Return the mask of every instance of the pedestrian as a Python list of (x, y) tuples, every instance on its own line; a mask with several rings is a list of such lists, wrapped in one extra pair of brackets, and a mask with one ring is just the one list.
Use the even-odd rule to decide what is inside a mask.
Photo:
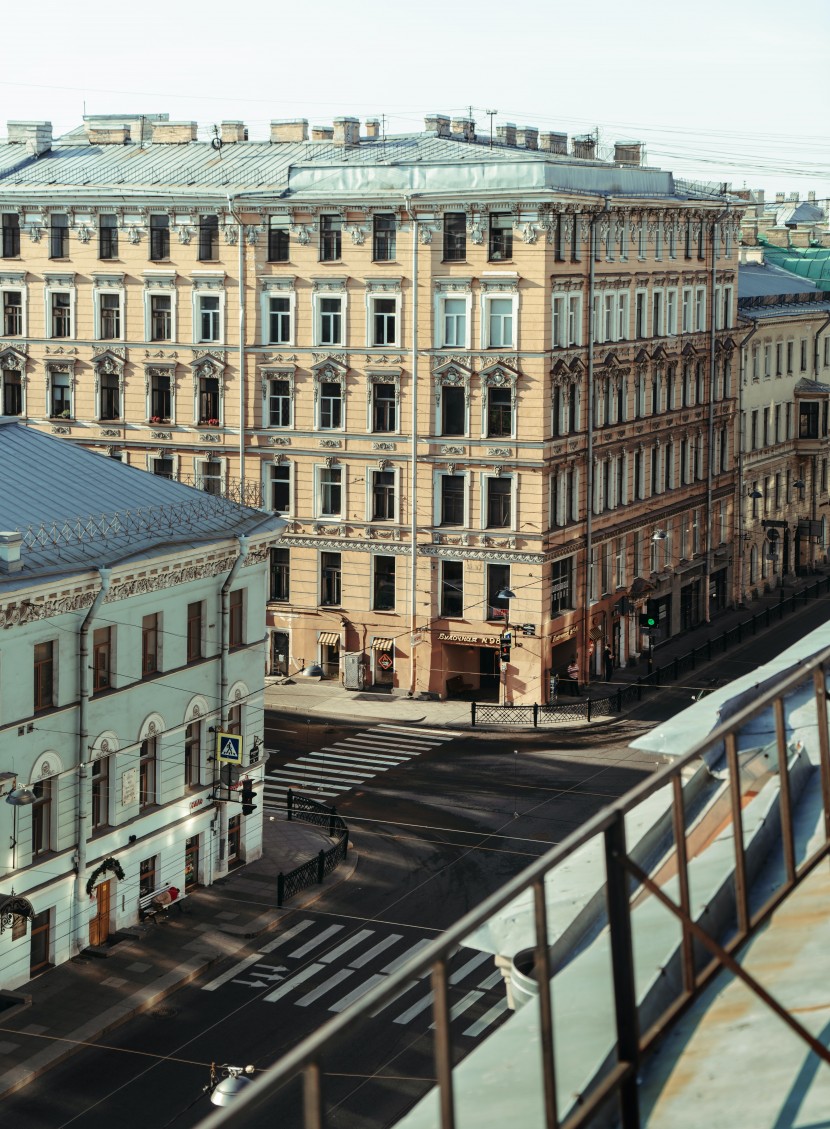
[(579, 668), (575, 654), (571, 660), (567, 668), (567, 676), (571, 683), (571, 690), (572, 696), (580, 696), (579, 679)]
[(605, 679), (608, 682), (612, 681), (614, 668), (614, 654), (610, 644), (606, 644), (604, 651)]

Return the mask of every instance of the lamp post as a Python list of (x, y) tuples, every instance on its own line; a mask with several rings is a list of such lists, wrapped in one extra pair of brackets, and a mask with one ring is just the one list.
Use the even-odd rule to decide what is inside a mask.
[[(509, 620), (510, 616), (508, 607), (507, 621), (503, 627), (500, 644), (500, 666), (503, 679), (502, 704), (507, 706), (507, 670), (509, 662), (512, 639)], [(496, 594), (496, 599), (508, 601), (515, 598), (515, 592), (509, 587), (504, 587)]]
[[(252, 1082), (252, 1076), (256, 1068), (252, 1065), (241, 1067), (225, 1064), (217, 1065), (212, 1063), (210, 1069), (210, 1080), (204, 1091), (209, 1093), (210, 1103), (220, 1107), (231, 1105), (234, 1101)], [(221, 1077), (217, 1072), (222, 1071)]]
[(12, 852), (12, 869), (16, 869), (17, 823), (17, 808), (34, 804), (38, 798), (31, 789), (25, 786), (17, 786), (17, 774), (12, 771), (2, 771), (0, 775), (0, 784), (11, 782), (11, 787), (5, 795), (6, 802), (14, 807), (14, 818), (12, 835), (10, 841), (10, 848)]

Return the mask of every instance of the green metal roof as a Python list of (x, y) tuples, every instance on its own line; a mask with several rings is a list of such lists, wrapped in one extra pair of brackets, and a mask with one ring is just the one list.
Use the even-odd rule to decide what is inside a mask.
[(810, 279), (819, 290), (830, 291), (830, 248), (781, 248), (765, 243), (764, 250), (765, 262), (803, 278)]

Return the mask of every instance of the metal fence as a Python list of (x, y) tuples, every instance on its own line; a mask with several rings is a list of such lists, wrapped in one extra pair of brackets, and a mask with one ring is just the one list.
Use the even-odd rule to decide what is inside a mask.
[(575, 721), (588, 721), (613, 716), (633, 702), (642, 700), (643, 692), (678, 680), (713, 659), (756, 635), (759, 629), (767, 628), (830, 590), (830, 577), (824, 576), (799, 591), (772, 603), (684, 654), (669, 660), (616, 691), (605, 696), (593, 697), (589, 695), (537, 705), (504, 705), (471, 702), (471, 726), (503, 725), (510, 727), (531, 726), (535, 728), (545, 724)]
[(321, 849), (316, 856), (286, 874), (280, 872), (277, 878), (277, 904), (280, 908), (286, 901), (309, 886), (320, 883), (347, 857), (348, 845), (348, 827), (334, 807), (328, 807), (310, 798), (295, 793), (289, 788), (287, 795), (287, 821), (295, 819), (325, 828), (329, 837), (337, 841), (327, 852)]
[[(531, 900), (536, 1001), (529, 1003), (535, 1026), (525, 1054), (539, 1056), (538, 1095), (548, 1129), (583, 1129), (613, 1101), (618, 1105), (622, 1129), (640, 1127), (638, 1076), (643, 1058), (722, 967), (730, 970), (825, 1063), (830, 1063), (829, 1051), (734, 958), (737, 952), (786, 898), (830, 853), (830, 732), (827, 707), (828, 646), (711, 733), (594, 817), (467, 914), (404, 965), (377, 982), (352, 1006), (300, 1042), (229, 1106), (206, 1119), (202, 1129), (237, 1129), (266, 1123), (323, 1129), (341, 1121), (339, 1059), (358, 1040), (360, 1027), (427, 975), (431, 978), (431, 1014), (424, 1017), (424, 1036), (432, 1041), (437, 1091), (432, 1122), (442, 1129), (473, 1123), (482, 1098), (480, 1080), (455, 1075), (453, 1067), (460, 1056), (459, 1038), (451, 1026), (453, 993), (448, 964), (460, 945), (518, 899)], [(602, 1051), (593, 1074), (578, 1094), (562, 1076), (568, 1058), (554, 1038), (554, 1013), (558, 994), (552, 995), (548, 896), (579, 849), (590, 846), (600, 863), (596, 879), (604, 896), (609, 958), (604, 976), (591, 985), (592, 1008), (587, 1025), (603, 1024)], [(683, 789), (705, 753), (725, 756), (723, 803), (731, 814), (732, 830), (718, 838), (724, 857), (731, 858), (732, 878), (719, 884), (722, 928), (712, 924), (708, 905), (699, 919), (692, 908), (694, 801)], [(770, 735), (769, 755), (778, 780), (778, 819), (760, 819), (764, 828), (763, 857), (781, 859), (773, 881), (766, 870), (763, 905), (750, 898), (754, 868), (759, 858), (745, 832), (755, 781), (742, 777), (737, 741), (755, 742), (759, 728)], [(664, 854), (645, 863), (626, 842), (626, 821), (642, 819), (641, 805), (666, 788), (673, 863), (667, 874)], [(801, 753), (793, 754), (792, 717), (810, 735), (821, 786), (809, 791), (820, 807), (809, 843), (798, 828), (794, 810)], [(651, 919), (637, 917), (650, 898), (667, 912), (667, 941), (676, 953), (670, 976), (662, 966), (637, 971), (633, 954)], [(645, 984), (660, 983), (661, 993), (644, 1018), (640, 1004)], [(507, 1069), (503, 1087), (490, 1089), (490, 1102), (502, 1091), (513, 1110), (516, 1080)], [(388, 1091), (388, 1080), (380, 1073), (374, 1082)], [(580, 1019), (571, 1014), (569, 1038)], [(372, 1085), (370, 1072), (362, 1085)]]

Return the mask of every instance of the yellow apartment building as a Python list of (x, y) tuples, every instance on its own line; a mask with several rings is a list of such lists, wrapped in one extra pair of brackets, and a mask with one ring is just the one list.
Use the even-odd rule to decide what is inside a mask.
[[(272, 122), (270, 140), (251, 141), (242, 123), (225, 122), (204, 140), (193, 123), (172, 123), (163, 115), (98, 118), (55, 140), (48, 123), (11, 123), (0, 150), (3, 334), (0, 346), (3, 412), (138, 467), (285, 514), (290, 527), (272, 558), (267, 625), (270, 673), (291, 676), (316, 663), (351, 688), (388, 686), (396, 692), (542, 702), (575, 657), (583, 679), (603, 679), (606, 646), (619, 666), (665, 638), (707, 620), (734, 599), (733, 522), (737, 484), (737, 275), (740, 202), (645, 165), (641, 146), (628, 141), (601, 155), (593, 138), (500, 126), (493, 141), (476, 136), (474, 121), (435, 114), (418, 133), (385, 138), (376, 122), (346, 117), (309, 132), (306, 121)], [(647, 610), (658, 626), (644, 638), (639, 618)]]

